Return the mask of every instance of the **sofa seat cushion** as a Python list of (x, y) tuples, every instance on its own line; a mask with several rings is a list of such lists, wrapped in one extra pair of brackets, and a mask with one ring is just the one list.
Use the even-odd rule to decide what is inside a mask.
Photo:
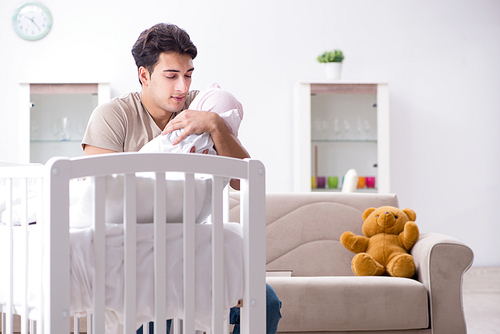
[(324, 276), (322, 277), (268, 277), (267, 282), (276, 292), (282, 303), (282, 318), (279, 324), (279, 331), (291, 332), (310, 331), (327, 331), (400, 330), (428, 328), (429, 322), (428, 296), (426, 288), (419, 282), (413, 279), (397, 278), (386, 276), (364, 277)]

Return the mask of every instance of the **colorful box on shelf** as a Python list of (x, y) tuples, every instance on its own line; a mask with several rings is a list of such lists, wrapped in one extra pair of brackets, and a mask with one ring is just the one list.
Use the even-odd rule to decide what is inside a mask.
[(357, 187), (358, 189), (367, 188), (375, 188), (375, 177), (373, 176), (364, 176), (366, 177), (361, 176), (359, 177), (358, 178), (358, 182)]
[(311, 188), (314, 189), (320, 189), (324, 188), (333, 189), (337, 189), (338, 187), (338, 177), (336, 176), (330, 176), (326, 177), (322, 176), (314, 177), (315, 176), (311, 177)]

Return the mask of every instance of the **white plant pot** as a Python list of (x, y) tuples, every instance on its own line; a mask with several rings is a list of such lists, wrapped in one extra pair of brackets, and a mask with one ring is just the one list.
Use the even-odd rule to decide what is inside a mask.
[(326, 76), (328, 80), (339, 80), (341, 77), (341, 73), (342, 63), (340, 62), (332, 62), (328, 63), (325, 63), (326, 72)]

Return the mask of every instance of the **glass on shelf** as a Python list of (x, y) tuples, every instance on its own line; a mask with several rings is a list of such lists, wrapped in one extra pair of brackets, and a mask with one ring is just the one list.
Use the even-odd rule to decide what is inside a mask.
[(52, 120), (51, 129), (54, 136), (56, 140), (61, 141), (69, 141), (71, 138), (70, 128), (70, 124), (68, 118), (69, 117), (53, 117)]
[(351, 126), (350, 127), (350, 123), (346, 118), (343, 122), (344, 126), (344, 130), (345, 134), (344, 133), (345, 139), (350, 139), (350, 133), (349, 133)]
[(329, 114), (323, 113), (314, 116), (311, 121), (311, 140), (314, 142), (377, 142), (376, 128), (371, 127), (371, 119), (360, 116), (354, 116), (344, 115), (344, 117), (333, 117), (332, 113)]
[(341, 129), (340, 130), (339, 120), (340, 119), (336, 118), (334, 120), (333, 132), (334, 130), (334, 138), (337, 139), (340, 137)]
[(325, 119), (320, 118), (316, 118), (313, 122), (313, 126), (312, 135), (313, 140), (327, 139), (329, 135), (328, 132), (329, 128), (329, 124), (327, 120)]
[(364, 121), (364, 128), (366, 133), (366, 137), (369, 138), (370, 133), (371, 129), (371, 127), (370, 123), (366, 118)]
[(30, 128), (30, 137), (32, 141), (41, 139), (40, 138), (40, 126), (39, 122), (35, 121), (31, 121)]

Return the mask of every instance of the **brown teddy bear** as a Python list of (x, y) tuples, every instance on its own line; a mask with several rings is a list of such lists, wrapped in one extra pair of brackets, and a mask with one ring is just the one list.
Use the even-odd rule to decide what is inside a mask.
[(352, 270), (356, 276), (371, 276), (388, 274), (395, 277), (405, 277), (410, 278), (414, 276), (415, 272), (415, 266), (413, 258), (408, 252), (419, 238), (419, 230), (415, 223), (416, 215), (414, 211), (410, 209), (401, 210), (398, 208), (390, 206), (384, 206), (377, 208), (369, 208), (365, 210), (362, 217), (364, 222), (362, 228), (364, 236), (356, 235), (349, 231), (344, 232), (341, 236), (340, 240), (343, 246), (352, 252), (357, 253), (352, 260)]

